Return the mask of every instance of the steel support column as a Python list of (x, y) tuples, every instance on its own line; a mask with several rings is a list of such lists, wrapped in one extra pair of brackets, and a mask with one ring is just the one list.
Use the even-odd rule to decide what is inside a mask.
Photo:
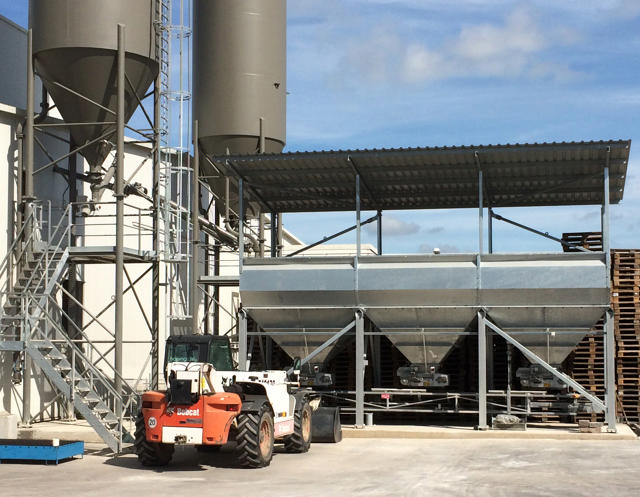
[(356, 249), (356, 253), (357, 257), (361, 257), (361, 222), (360, 199), (360, 177), (357, 173), (356, 178), (356, 182), (355, 186), (356, 190)]
[(481, 169), (478, 172), (479, 187), (478, 191), (479, 199), (479, 218), (478, 222), (479, 232), (479, 254), (482, 254), (484, 250), (484, 212), (483, 185), (483, 173)]
[(478, 429), (483, 430), (488, 429), (487, 420), (487, 344), (486, 321), (484, 311), (480, 310), (477, 314), (478, 320)]
[(604, 347), (605, 363), (605, 402), (606, 406), (605, 417), (605, 421), (607, 425), (607, 431), (614, 434), (617, 430), (616, 425), (616, 403), (615, 364), (615, 347), (614, 324), (614, 312), (610, 309), (606, 311), (604, 319), (605, 345)]
[(364, 321), (364, 314), (362, 310), (355, 311), (356, 342), (355, 347), (355, 367), (356, 371), (355, 380), (356, 393), (355, 398), (356, 406), (355, 423), (356, 427), (360, 428), (364, 427), (364, 372), (366, 363), (365, 358), (365, 344)]
[(125, 109), (125, 28), (124, 24), (118, 24), (117, 101), (117, 133), (116, 156), (115, 191), (116, 203), (116, 243), (115, 294), (115, 326), (114, 361), (115, 377), (114, 385), (116, 393), (116, 408), (115, 412), (120, 422), (122, 418), (122, 384), (123, 362), (123, 293), (124, 271), (124, 144)]
[(151, 343), (151, 389), (158, 389), (161, 377), (160, 356), (161, 347), (160, 334), (160, 253), (161, 249), (160, 238), (161, 212), (159, 184), (160, 185), (161, 151), (161, 133), (160, 129), (161, 115), (161, 71), (159, 71), (154, 84), (154, 145), (152, 198), (153, 204), (153, 238), (152, 243), (155, 257), (152, 263), (152, 293), (151, 312), (152, 316)]
[[(609, 309), (605, 312), (604, 323), (604, 330), (605, 334), (604, 341), (605, 385), (605, 402), (606, 406), (605, 421), (607, 424), (607, 431), (613, 433), (617, 432), (616, 425), (616, 377), (615, 360), (616, 352), (614, 318), (613, 310)], [(611, 287), (611, 261), (610, 238), (610, 171), (609, 167), (610, 155), (610, 147), (607, 147), (606, 162), (603, 173), (604, 186), (602, 212), (602, 244), (605, 257), (607, 270), (608, 286)]]
[[(28, 32), (27, 65), (27, 103), (24, 136), (24, 192), (22, 196), (23, 202), (22, 206), (24, 223), (29, 223), (24, 230), (24, 239), (31, 243), (31, 231), (33, 227), (32, 209), (34, 197), (33, 180), (34, 158), (34, 85), (35, 79), (33, 61), (33, 50), (32, 31), (30, 28)], [(25, 351), (23, 369), (23, 409), (22, 422), (27, 425), (30, 421), (31, 399), (31, 358)], [(23, 338), (28, 340), (29, 336), (25, 333)], [(25, 246), (26, 251), (30, 253), (30, 248)]]

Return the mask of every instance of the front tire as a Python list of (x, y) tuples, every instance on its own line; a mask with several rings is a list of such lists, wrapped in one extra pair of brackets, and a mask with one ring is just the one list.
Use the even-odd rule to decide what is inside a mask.
[(155, 442), (151, 442), (146, 439), (146, 428), (143, 414), (140, 412), (136, 419), (135, 442), (135, 451), (138, 457), (139, 462), (144, 466), (150, 466), (154, 467), (167, 465), (171, 461), (174, 451), (174, 445)]
[(236, 451), (238, 462), (241, 466), (252, 468), (265, 467), (269, 465), (272, 459), (274, 443), (274, 419), (268, 404), (264, 403), (258, 412), (252, 412), (240, 413), (237, 418), (238, 425), (236, 439), (237, 442)]
[(312, 421), (312, 410), (310, 405), (306, 399), (305, 400), (301, 409), (297, 409), (294, 414), (294, 433), (291, 435), (285, 438), (284, 444), (286, 452), (297, 453), (304, 453), (309, 450), (311, 443)]

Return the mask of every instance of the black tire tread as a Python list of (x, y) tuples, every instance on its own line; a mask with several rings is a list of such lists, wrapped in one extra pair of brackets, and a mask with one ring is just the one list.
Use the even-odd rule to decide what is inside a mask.
[(286, 451), (292, 453), (303, 453), (308, 452), (311, 444), (311, 430), (309, 431), (308, 438), (305, 440), (302, 430), (302, 419), (303, 413), (305, 410), (311, 419), (311, 407), (305, 399), (300, 409), (296, 409), (294, 413), (294, 433), (286, 437), (284, 441), (284, 446)]
[(237, 460), (240, 466), (251, 468), (255, 468), (268, 466), (271, 463), (272, 453), (265, 459), (261, 456), (260, 447), (259, 434), (260, 422), (264, 414), (268, 412), (271, 415), (267, 404), (265, 403), (258, 412), (248, 412), (240, 413), (237, 418), (236, 453)]
[(144, 466), (150, 466), (154, 467), (167, 465), (171, 461), (174, 451), (174, 445), (154, 442), (149, 442), (146, 438), (146, 429), (143, 415), (141, 411), (136, 418), (135, 441), (135, 451), (138, 457), (139, 462)]

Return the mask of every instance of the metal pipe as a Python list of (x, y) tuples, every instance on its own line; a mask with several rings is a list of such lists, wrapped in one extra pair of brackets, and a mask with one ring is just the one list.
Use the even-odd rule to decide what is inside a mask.
[(355, 396), (356, 406), (355, 424), (358, 429), (364, 427), (364, 391), (365, 355), (364, 312), (358, 308), (355, 313), (356, 338), (355, 363), (355, 382), (356, 392)]
[(243, 269), (244, 247), (244, 188), (243, 179), (239, 178), (238, 182), (239, 186), (239, 223), (238, 228), (239, 262), (239, 274), (241, 274)]
[(199, 328), (198, 314), (199, 300), (198, 289), (199, 267), (199, 244), (200, 240), (199, 217), (200, 204), (199, 185), (199, 136), (198, 121), (196, 119), (193, 126), (193, 142), (194, 150), (193, 171), (192, 194), (192, 253), (190, 278), (191, 276), (190, 308), (192, 319), (192, 333), (196, 334)]
[(605, 357), (605, 402), (606, 406), (605, 417), (605, 421), (607, 424), (607, 432), (612, 433), (616, 433), (616, 404), (615, 365), (615, 347), (614, 324), (614, 317), (612, 309), (608, 309), (605, 313), (604, 321), (605, 337), (604, 351)]
[(484, 248), (483, 246), (484, 242), (484, 227), (483, 222), (484, 210), (483, 187), (483, 173), (480, 169), (478, 173), (479, 184), (479, 188), (478, 192), (479, 198), (479, 254), (483, 254)]
[(271, 244), (271, 257), (273, 258), (277, 257), (277, 230), (278, 216), (275, 212), (271, 212), (271, 226), (270, 230)]
[(277, 216), (277, 256), (281, 256), (282, 255), (283, 243), (283, 217), (282, 213), (278, 213)]
[[(357, 229), (357, 224), (324, 238), (323, 239), (308, 245), (292, 253), (287, 255), (287, 257), (291, 257), (297, 255), (306, 251), (316, 246), (318, 246), (345, 234), (356, 229)], [(378, 216), (374, 216), (360, 223), (360, 227), (361, 226), (368, 224), (376, 220)]]
[(486, 324), (484, 311), (480, 310), (477, 315), (478, 317), (478, 399), (479, 403), (478, 416), (478, 429), (483, 430), (488, 429), (487, 422), (487, 343)]
[(383, 248), (382, 245), (382, 212), (380, 209), (377, 213), (377, 241), (378, 255), (382, 255)]
[(114, 362), (115, 375), (114, 386), (116, 393), (116, 415), (121, 423), (122, 418), (123, 372), (123, 294), (124, 272), (124, 142), (125, 104), (125, 25), (118, 23), (117, 82), (117, 130), (115, 187), (116, 207), (116, 263), (115, 286), (115, 329)]
[(248, 350), (247, 349), (247, 318), (246, 314), (242, 309), (238, 313), (238, 369), (241, 371), (246, 371), (247, 369)]
[[(605, 313), (605, 320), (604, 324), (605, 338), (604, 356), (605, 366), (605, 402), (606, 406), (605, 419), (607, 426), (607, 432), (616, 433), (616, 409), (615, 360), (615, 341), (614, 318), (613, 309), (608, 309)], [(603, 173), (603, 185), (604, 189), (603, 196), (602, 219), (602, 247), (605, 254), (605, 258), (607, 270), (607, 278), (608, 286), (611, 287), (611, 260), (610, 241), (609, 237), (610, 233), (610, 216), (609, 212), (610, 196), (610, 168), (609, 170), (611, 148), (607, 146), (606, 163)]]
[(361, 223), (360, 200), (360, 176), (358, 173), (356, 176), (356, 243), (357, 247), (356, 254), (358, 258), (361, 256)]
[(493, 209), (489, 208), (488, 211), (488, 250), (489, 254), (493, 254)]

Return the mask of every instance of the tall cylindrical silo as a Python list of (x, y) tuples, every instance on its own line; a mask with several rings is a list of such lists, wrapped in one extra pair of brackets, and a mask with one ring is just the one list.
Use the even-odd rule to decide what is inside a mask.
[[(194, 0), (194, 56), (193, 67), (194, 119), (198, 120), (201, 150), (207, 155), (248, 154), (261, 152), (280, 153), (285, 145), (286, 118), (286, 0)], [(260, 144), (262, 136), (264, 146), (262, 151)]]
[[(115, 111), (117, 102), (116, 76), (117, 72), (117, 27), (119, 23), (126, 25), (126, 75), (131, 84), (125, 89), (125, 118), (128, 122), (138, 105), (138, 98), (142, 98), (157, 74), (155, 31), (153, 25), (157, 0), (30, 0), (29, 11), (29, 24), (33, 31), (34, 62), (36, 70), (57, 106), (64, 120), (69, 123), (91, 123), (86, 125), (74, 125), (69, 129), (76, 145), (83, 145), (109, 132), (115, 133), (114, 115), (86, 100), (93, 100), (105, 108)], [(98, 170), (112, 146), (105, 141), (101, 141), (81, 151), (94, 171)]]

